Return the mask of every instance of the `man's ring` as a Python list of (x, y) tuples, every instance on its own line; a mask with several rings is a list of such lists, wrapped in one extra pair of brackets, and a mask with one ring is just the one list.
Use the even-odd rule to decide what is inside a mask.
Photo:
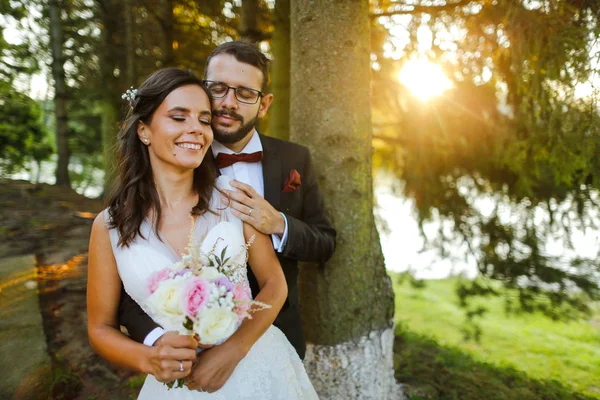
[(253, 210), (251, 207), (248, 213), (248, 216), (252, 216), (251, 215), (253, 211)]
[(179, 371), (182, 372), (184, 371), (184, 367), (182, 361), (179, 361), (180, 364)]

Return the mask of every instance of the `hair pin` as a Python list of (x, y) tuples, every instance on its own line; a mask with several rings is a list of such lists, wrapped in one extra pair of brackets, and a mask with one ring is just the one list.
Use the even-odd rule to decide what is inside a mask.
[(134, 102), (138, 94), (138, 89), (134, 89), (132, 85), (126, 92), (121, 95), (122, 99), (127, 100), (132, 109), (134, 105)]

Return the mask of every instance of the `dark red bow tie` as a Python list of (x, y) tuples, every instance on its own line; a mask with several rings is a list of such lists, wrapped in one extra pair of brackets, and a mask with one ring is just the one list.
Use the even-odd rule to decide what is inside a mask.
[(263, 157), (263, 151), (253, 153), (249, 154), (243, 153), (236, 154), (232, 154), (218, 153), (216, 160), (218, 168), (221, 169), (232, 165), (238, 162), (260, 162)]

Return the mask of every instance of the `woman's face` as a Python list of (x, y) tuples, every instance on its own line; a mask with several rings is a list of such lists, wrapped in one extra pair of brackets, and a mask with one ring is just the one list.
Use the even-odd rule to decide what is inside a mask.
[(211, 105), (208, 97), (202, 88), (196, 85), (186, 85), (173, 90), (164, 100), (153, 114), (150, 124), (146, 125), (140, 122), (138, 128), (138, 136), (148, 148), (151, 164), (154, 171), (161, 170), (174, 170), (178, 172), (195, 169), (200, 165), (213, 140), (213, 133), (211, 127)]

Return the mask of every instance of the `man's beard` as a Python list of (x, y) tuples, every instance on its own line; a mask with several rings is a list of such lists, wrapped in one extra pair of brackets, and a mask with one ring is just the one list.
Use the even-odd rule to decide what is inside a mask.
[(226, 115), (242, 122), (242, 124), (237, 130), (233, 132), (229, 132), (225, 130), (215, 126), (213, 128), (214, 139), (223, 144), (231, 144), (236, 143), (240, 141), (246, 137), (255, 127), (257, 122), (258, 116), (258, 111), (254, 118), (244, 124), (242, 116), (236, 113), (221, 110), (217, 111), (213, 111), (213, 115)]

